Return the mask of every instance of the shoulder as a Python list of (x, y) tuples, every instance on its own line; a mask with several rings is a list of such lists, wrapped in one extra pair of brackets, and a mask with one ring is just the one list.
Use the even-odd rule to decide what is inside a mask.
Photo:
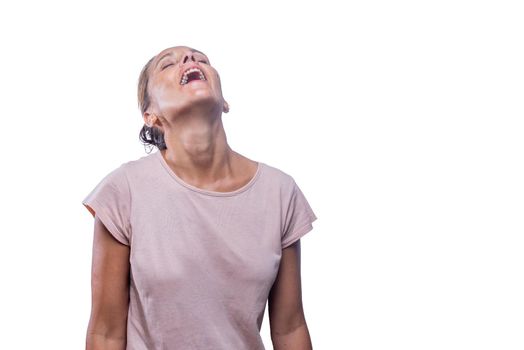
[(126, 177), (128, 181), (140, 179), (147, 175), (155, 172), (159, 164), (158, 160), (158, 156), (155, 151), (151, 153), (141, 156), (135, 158), (124, 162), (120, 164), (118, 168), (114, 170), (119, 176)]
[(291, 193), (296, 185), (294, 177), (286, 171), (281, 168), (266, 163), (262, 163), (263, 169), (266, 179), (272, 184), (277, 186), (285, 192)]
[(148, 173), (148, 169), (152, 169), (151, 162), (154, 155), (150, 154), (138, 158), (117, 163), (104, 175), (97, 186), (97, 190), (102, 191), (106, 191), (117, 192), (121, 195), (128, 195), (136, 185), (138, 180), (146, 174)]
[(151, 164), (157, 161), (158, 156), (157, 151), (155, 152), (151, 152), (151, 153), (136, 157), (121, 164), (120, 167), (125, 168), (127, 172), (135, 171), (139, 171), (150, 166), (151, 166)]

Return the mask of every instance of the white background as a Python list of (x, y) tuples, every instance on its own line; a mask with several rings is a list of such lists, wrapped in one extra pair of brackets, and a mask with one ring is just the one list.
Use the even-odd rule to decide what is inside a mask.
[[(523, 11), (518, 1), (468, 1), (244, 2), (202, 1), (95, 2), (49, 1), (4, 2), (0, 5), (2, 133), (1, 213), (0, 292), (1, 349), (83, 349), (91, 305), (90, 282), (93, 218), (80, 202), (104, 175), (124, 162), (146, 154), (137, 137), (143, 123), (135, 96), (138, 74), (148, 59), (168, 46), (185, 45), (204, 51), (221, 75), (224, 96), (232, 110), (222, 116), (229, 144), (239, 153), (274, 166), (294, 176), (319, 218), (302, 241), (302, 281), (304, 309), (314, 349), (524, 349), (524, 235)], [(266, 310), (262, 333), (267, 349), (272, 349)]]

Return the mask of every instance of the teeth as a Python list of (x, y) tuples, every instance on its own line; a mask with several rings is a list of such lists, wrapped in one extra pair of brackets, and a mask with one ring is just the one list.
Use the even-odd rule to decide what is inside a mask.
[(192, 68), (185, 71), (181, 80), (180, 84), (183, 85), (187, 83), (189, 73), (198, 72), (200, 73), (200, 80), (206, 80), (206, 79), (203, 73), (200, 69), (196, 68)]

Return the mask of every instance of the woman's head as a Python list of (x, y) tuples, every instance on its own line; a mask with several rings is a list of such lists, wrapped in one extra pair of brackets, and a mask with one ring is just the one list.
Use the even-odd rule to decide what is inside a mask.
[[(223, 99), (219, 74), (212, 66), (208, 58), (204, 53), (186, 46), (176, 46), (162, 51), (150, 59), (140, 72), (138, 84), (138, 104), (145, 123), (140, 132), (139, 138), (145, 144), (153, 145), (161, 149), (166, 149), (164, 137), (165, 130), (169, 125), (170, 118), (189, 113), (197, 109), (199, 113), (215, 113), (220, 110), (227, 113), (229, 109), (227, 102)], [(195, 68), (200, 71), (187, 74), (189, 68)]]

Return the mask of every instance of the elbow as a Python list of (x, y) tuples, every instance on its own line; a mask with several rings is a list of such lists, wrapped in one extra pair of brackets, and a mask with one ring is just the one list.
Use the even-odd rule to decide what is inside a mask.
[(126, 328), (123, 327), (100, 323), (95, 324), (90, 322), (87, 332), (86, 341), (86, 350), (125, 350), (127, 345), (127, 334)]
[(86, 350), (125, 350), (127, 341), (127, 313), (120, 308), (103, 307), (105, 308), (100, 308), (105, 311), (100, 313), (100, 309), (93, 309), (87, 330), (86, 343)]
[(297, 326), (290, 326), (290, 331), (284, 333), (276, 331), (271, 331), (271, 338), (273, 345), (274, 350), (312, 350), (312, 345), (310, 336), (309, 331), (307, 325), (305, 321)]

